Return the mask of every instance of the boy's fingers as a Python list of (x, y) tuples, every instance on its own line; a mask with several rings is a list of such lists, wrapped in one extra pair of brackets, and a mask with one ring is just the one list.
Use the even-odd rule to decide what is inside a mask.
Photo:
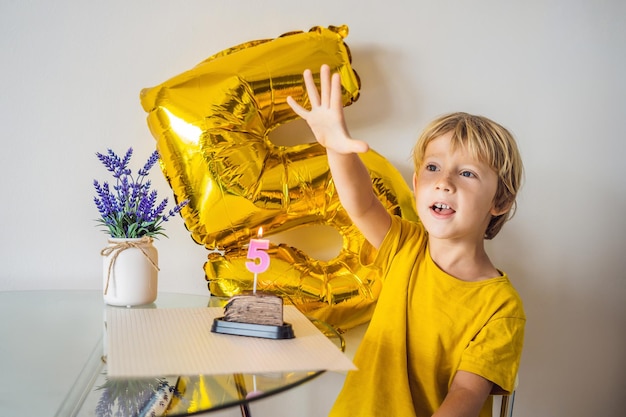
[(327, 107), (330, 105), (331, 89), (331, 82), (330, 69), (328, 65), (322, 65), (320, 69), (321, 100), (321, 104), (323, 107)]
[(339, 73), (334, 73), (332, 79), (332, 92), (330, 106), (334, 108), (343, 108), (341, 78)]
[(320, 99), (314, 79), (311, 71), (307, 69), (304, 71), (303, 75), (308, 96), (312, 106), (316, 107), (320, 105)]
[(291, 96), (287, 96), (287, 103), (297, 115), (304, 119), (305, 119), (307, 114), (308, 114), (308, 111), (297, 102)]

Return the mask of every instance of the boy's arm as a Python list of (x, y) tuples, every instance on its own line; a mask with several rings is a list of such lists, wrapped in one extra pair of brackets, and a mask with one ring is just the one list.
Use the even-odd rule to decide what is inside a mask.
[(303, 75), (311, 107), (309, 112), (289, 97), (287, 101), (294, 111), (307, 122), (319, 143), (326, 148), (328, 161), (335, 186), (341, 202), (353, 222), (372, 246), (379, 248), (391, 224), (391, 217), (374, 193), (369, 173), (357, 154), (367, 152), (369, 148), (365, 142), (352, 139), (345, 124), (341, 91), (341, 82), (339, 74), (330, 75), (330, 68), (324, 64), (320, 71), (320, 92), (318, 92), (310, 69), (306, 70)]
[(492, 382), (480, 376), (470, 372), (464, 371), (457, 371), (447, 395), (441, 406), (433, 415), (433, 417), (477, 417), (491, 391), (493, 384)]

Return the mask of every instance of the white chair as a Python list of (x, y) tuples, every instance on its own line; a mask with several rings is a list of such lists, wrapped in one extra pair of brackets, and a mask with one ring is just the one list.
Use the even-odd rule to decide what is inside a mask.
[[(500, 404), (500, 408), (498, 416), (501, 417), (512, 417), (516, 390), (518, 386), (519, 381), (519, 377), (517, 375), (513, 391), (509, 394), (494, 394), (494, 397), (499, 397)], [(497, 409), (497, 401), (499, 400), (494, 400), (494, 409)], [(494, 416), (496, 415), (494, 412)]]
[[(515, 396), (515, 390), (511, 394), (507, 395), (503, 395), (493, 396), (499, 398), (494, 398), (494, 412), (493, 416), (504, 417), (512, 417), (513, 412), (513, 408)], [(499, 404), (499, 414), (497, 414), (498, 406)]]

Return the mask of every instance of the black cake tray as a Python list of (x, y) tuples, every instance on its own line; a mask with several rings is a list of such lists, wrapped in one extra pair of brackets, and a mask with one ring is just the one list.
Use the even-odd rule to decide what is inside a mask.
[(211, 332), (225, 334), (273, 339), (288, 339), (295, 338), (295, 336), (291, 323), (285, 323), (281, 326), (268, 325), (227, 321), (222, 317), (214, 319), (211, 330)]

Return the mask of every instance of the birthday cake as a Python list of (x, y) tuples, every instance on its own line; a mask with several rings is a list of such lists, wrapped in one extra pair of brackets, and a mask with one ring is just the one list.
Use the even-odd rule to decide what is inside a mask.
[(283, 325), (283, 302), (282, 298), (272, 294), (260, 292), (256, 294), (248, 294), (232, 296), (224, 308), (224, 320), (235, 322), (250, 323), (279, 326)]
[(278, 339), (287, 339), (295, 337), (291, 324), (283, 322), (283, 301), (281, 297), (268, 293), (256, 292), (232, 296), (224, 308), (224, 317), (214, 319), (211, 331), (217, 333)]

